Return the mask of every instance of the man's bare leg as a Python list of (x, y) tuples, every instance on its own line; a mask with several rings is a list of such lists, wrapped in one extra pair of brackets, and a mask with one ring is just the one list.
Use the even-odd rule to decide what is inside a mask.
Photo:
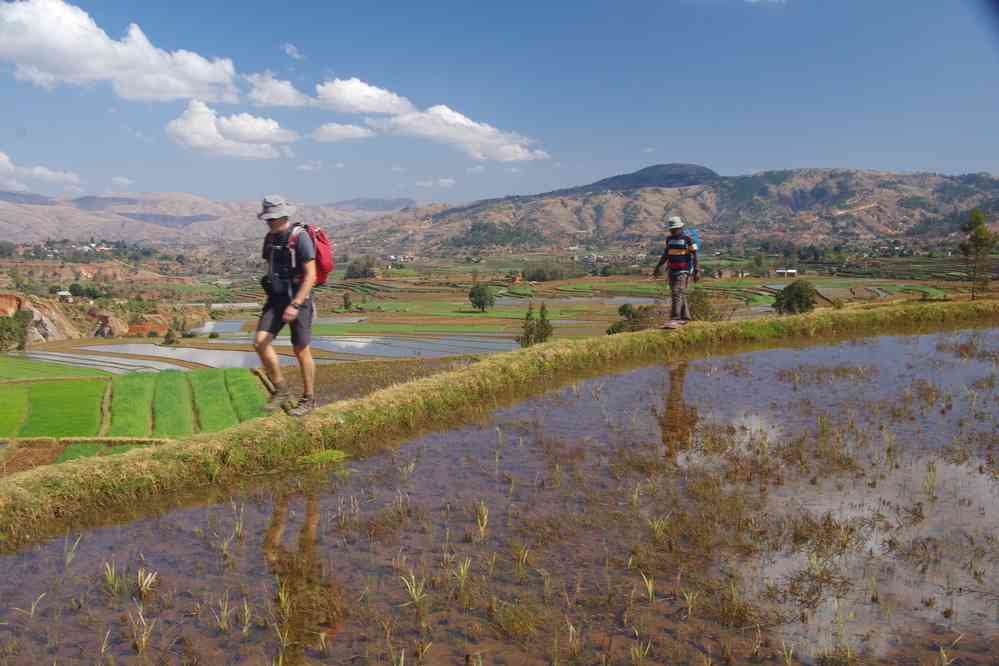
[(279, 360), (272, 344), (275, 335), (266, 331), (256, 331), (254, 346), (266, 373), (275, 387), (275, 392), (269, 402), (264, 406), (265, 411), (276, 411), (289, 396), (288, 387), (281, 370)]
[(314, 395), (315, 365), (310, 346), (308, 345), (301, 347), (293, 347), (294, 352), (298, 360), (304, 387), (303, 394), (310, 397)]

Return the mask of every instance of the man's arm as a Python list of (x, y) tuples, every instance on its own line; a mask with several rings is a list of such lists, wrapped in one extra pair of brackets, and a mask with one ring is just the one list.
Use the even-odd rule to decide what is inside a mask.
[(658, 276), (661, 271), (661, 267), (667, 262), (668, 258), (668, 248), (666, 248), (663, 253), (656, 266), (653, 273), (654, 276)]
[(302, 263), (303, 273), (303, 278), (299, 287), (292, 301), (286, 308), (283, 314), (283, 320), (287, 322), (293, 321), (297, 317), (299, 310), (309, 296), (316, 280), (316, 264), (315, 260), (309, 260)]

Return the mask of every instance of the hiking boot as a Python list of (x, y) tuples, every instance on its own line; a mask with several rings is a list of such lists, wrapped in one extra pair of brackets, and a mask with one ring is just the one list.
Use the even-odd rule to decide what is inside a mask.
[(290, 392), (287, 384), (281, 384), (279, 385), (275, 385), (275, 390), (270, 399), (263, 408), (264, 411), (269, 413), (277, 410), (282, 407), (284, 403), (290, 398)]
[(311, 396), (304, 396), (298, 400), (294, 407), (287, 410), (288, 415), (295, 417), (301, 417), (313, 411), (315, 407), (315, 399)]

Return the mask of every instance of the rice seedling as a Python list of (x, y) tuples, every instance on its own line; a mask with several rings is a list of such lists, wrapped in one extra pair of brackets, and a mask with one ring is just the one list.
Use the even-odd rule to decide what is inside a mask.
[(689, 620), (693, 615), (696, 603), (700, 596), (700, 592), (691, 590), (681, 589), (681, 594), (686, 606), (686, 619)]
[(125, 574), (118, 571), (116, 562), (112, 561), (104, 563), (103, 572), (103, 580), (105, 589), (110, 596), (115, 597), (119, 596), (126, 588)]
[(476, 507), (475, 519), (478, 530), (478, 541), (481, 542), (485, 540), (489, 522), (489, 510), (484, 501), (481, 499)]
[(27, 610), (15, 607), (13, 610), (26, 616), (30, 619), (33, 619), (41, 601), (47, 594), (43, 592), (35, 598)]
[(158, 574), (154, 571), (148, 571), (141, 567), (137, 570), (136, 581), (136, 592), (141, 600), (146, 600), (151, 593), (158, 580)]
[(409, 600), (401, 604), (402, 607), (411, 606), (416, 610), (418, 617), (423, 618), (425, 611), (425, 606), (428, 596), (426, 589), (426, 578), (417, 579), (415, 573), (411, 570), (407, 576), (401, 576), (405, 591)]
[(641, 666), (646, 663), (646, 659), (651, 652), (653, 644), (650, 640), (649, 642), (645, 643), (640, 642), (636, 645), (631, 646), (629, 650), (629, 658), (631, 666)]
[(66, 575), (70, 566), (75, 558), (77, 549), (83, 537), (83, 533), (79, 534), (75, 541), (71, 544), (70, 544), (68, 531), (63, 542), (63, 575)]
[(641, 576), (646, 590), (646, 596), (650, 605), (654, 604), (655, 600), (655, 577), (647, 576), (644, 572), (640, 571)]
[(248, 599), (244, 597), (239, 612), (239, 617), (242, 634), (247, 637), (253, 628), (254, 620), (254, 615)]
[(229, 591), (225, 590), (224, 594), (217, 600), (216, 606), (211, 609), (215, 621), (215, 625), (219, 632), (224, 634), (229, 632), (231, 625), (231, 618), (236, 609), (230, 605)]
[(128, 611), (127, 616), (130, 631), (132, 639), (132, 646), (140, 656), (144, 654), (148, 648), (152, 633), (158, 620), (155, 619), (150, 622), (146, 619), (142, 606), (137, 603), (134, 615), (132, 611)]

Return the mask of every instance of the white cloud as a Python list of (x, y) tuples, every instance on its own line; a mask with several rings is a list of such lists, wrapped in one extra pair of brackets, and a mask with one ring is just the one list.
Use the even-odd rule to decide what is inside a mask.
[(340, 169), (342, 169), (346, 167), (345, 163), (341, 162), (339, 162), (335, 164), (335, 168)]
[(479, 174), (485, 172), (485, 167), (481, 165), (477, 165), (467, 168), (467, 172), (471, 174)]
[(277, 121), (269, 118), (259, 117), (246, 113), (225, 117), (218, 117), (217, 126), (220, 132), (225, 138), (239, 142), (259, 144), (281, 144), (294, 142), (300, 138), (295, 132), (282, 128)]
[(10, 190), (20, 191), (29, 190), (28, 186), (24, 181), (33, 182), (44, 185), (57, 185), (62, 186), (66, 189), (77, 187), (83, 182), (80, 176), (72, 172), (55, 170), (42, 166), (22, 167), (17, 165), (4, 153), (0, 151), (0, 187)]
[(390, 170), (391, 172), (396, 173), (403, 173), (407, 170), (403, 167), (399, 166), (392, 166)]
[(296, 89), (290, 81), (278, 79), (268, 70), (261, 73), (247, 75), (243, 77), (251, 84), (250, 99), (256, 106), (304, 107), (315, 103), (313, 99)]
[(656, 149), (653, 147), (646, 147), (644, 148), (643, 148), (642, 152), (647, 154), (655, 152)]
[(437, 182), (438, 186), (445, 189), (453, 187), (456, 183), (455, 179), (451, 178), (440, 178)]
[(296, 168), (297, 170), (308, 173), (318, 171), (322, 169), (323, 163), (320, 161), (311, 161), (298, 165)]
[(305, 57), (303, 55), (296, 46), (290, 43), (284, 43), (281, 48), (288, 56), (296, 60), (301, 60)]
[(329, 143), (368, 138), (375, 136), (375, 132), (367, 128), (348, 124), (331, 123), (327, 123), (316, 129), (312, 134), (312, 138), (317, 141)]
[(416, 111), (378, 120), (369, 119), (367, 124), (390, 133), (427, 138), (442, 143), (453, 145), (477, 160), (518, 161), (546, 159), (550, 157), (545, 151), (530, 149), (531, 140), (518, 134), (499, 130), (491, 125), (474, 121), (444, 105), (438, 105), (423, 111)]
[(417, 110), (409, 100), (390, 91), (369, 84), (355, 77), (348, 79), (337, 79), (316, 85), (318, 102), (323, 107), (346, 113), (406, 114)]
[(127, 177), (121, 176), (116, 176), (111, 179), (112, 185), (122, 188), (127, 188), (134, 184), (133, 180)]
[(195, 150), (218, 156), (232, 157), (242, 159), (272, 159), (283, 155), (288, 156), (288, 151), (278, 151), (274, 146), (267, 143), (246, 142), (227, 137), (220, 128), (220, 121), (228, 121), (227, 125), (230, 132), (235, 132), (234, 128), (241, 124), (237, 121), (233, 121), (234, 117), (219, 119), (215, 111), (199, 100), (192, 100), (181, 116), (169, 122), (166, 128), (167, 132), (176, 143)]
[(153, 45), (137, 24), (131, 24), (121, 41), (110, 38), (85, 11), (62, 0), (25, 0), (0, 3), (0, 61), (14, 63), (16, 78), (50, 89), (61, 83), (83, 85), (98, 82), (110, 82), (117, 95), (128, 100), (155, 101), (195, 98), (211, 101), (236, 102), (239, 98), (234, 65), (230, 59), (222, 58), (209, 59), (187, 50), (168, 52)]

